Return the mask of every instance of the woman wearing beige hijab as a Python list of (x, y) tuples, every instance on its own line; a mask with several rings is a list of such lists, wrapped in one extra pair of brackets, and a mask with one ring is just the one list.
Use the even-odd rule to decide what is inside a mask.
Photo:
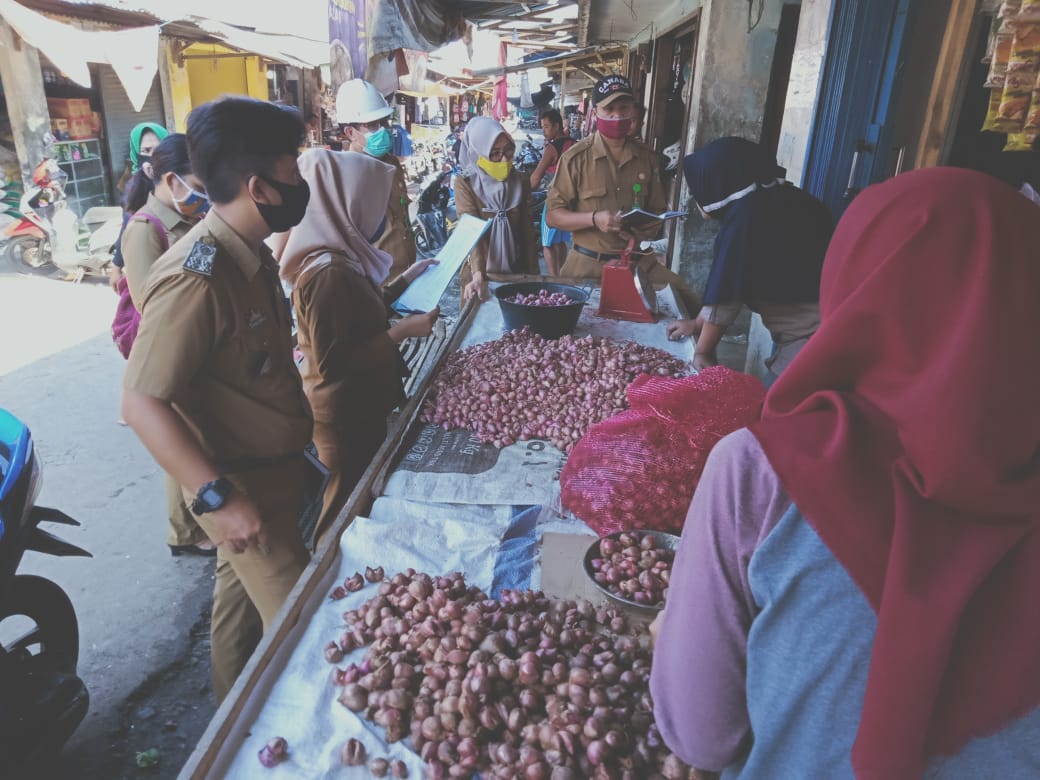
[(465, 301), (476, 295), (481, 301), (489, 298), (487, 282), (489, 275), (516, 274), (536, 274), (540, 272), (535, 250), (530, 204), (530, 182), (511, 167), (516, 148), (513, 140), (500, 123), (487, 117), (475, 117), (468, 122), (460, 145), (459, 160), (463, 172), (455, 179), (455, 201), (458, 215), (470, 214), (484, 220), (492, 219), (489, 229), (476, 245), (460, 274), (460, 281)]
[(311, 200), (304, 220), (289, 233), (278, 253), (282, 278), (292, 286), (292, 301), (297, 321), (299, 347), (305, 357), (300, 370), (314, 416), (314, 441), (321, 461), (331, 473), (315, 535), (316, 544), (327, 531), (387, 434), (387, 415), (404, 400), (402, 378), (408, 372), (397, 346), (407, 338), (429, 336), (440, 309), (410, 316), (389, 325), (389, 305), (435, 260), (416, 263), (382, 290), (394, 258), (372, 245), (385, 227), (385, 205), (393, 182), (394, 168), (364, 154), (313, 149), (299, 156), (299, 170), (311, 189)]

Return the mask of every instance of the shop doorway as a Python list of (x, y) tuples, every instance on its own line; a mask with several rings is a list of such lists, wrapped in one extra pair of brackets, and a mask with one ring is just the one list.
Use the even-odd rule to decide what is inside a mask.
[[(691, 112), (690, 108), (695, 69), (699, 28), (699, 13), (672, 31), (659, 36), (654, 45), (653, 64), (648, 82), (650, 90), (648, 116), (645, 132), (650, 146), (664, 158), (662, 180), (668, 192), (668, 209), (678, 209), (682, 182), (681, 162), (687, 151), (686, 147)], [(668, 242), (666, 257), (672, 257), (676, 231), (674, 220), (667, 228)]]
[(917, 7), (909, 0), (842, 0), (837, 5), (831, 20), (827, 54), (813, 134), (809, 147), (804, 184), (806, 189), (827, 204), (837, 219), (847, 206), (863, 188), (890, 175), (896, 167), (892, 138), (896, 109), (907, 53), (907, 33)]

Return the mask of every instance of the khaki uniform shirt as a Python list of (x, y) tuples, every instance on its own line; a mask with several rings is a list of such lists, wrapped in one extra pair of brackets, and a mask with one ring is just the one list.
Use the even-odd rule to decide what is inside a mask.
[[(212, 210), (208, 215), (155, 263), (141, 301), (142, 319), (123, 382), (126, 388), (171, 403), (193, 429), (203, 447), (218, 463), (245, 457), (271, 457), (302, 451), (311, 438), (313, 420), (294, 361), (289, 309), (278, 279), (278, 267), (266, 246), (257, 254)], [(216, 250), (207, 273), (184, 267), (198, 239), (210, 243)]]
[(379, 160), (395, 166), (395, 174), (387, 209), (387, 223), (383, 234), (375, 244), (377, 248), (390, 254), (393, 259), (393, 263), (388, 278), (392, 280), (416, 262), (416, 245), (409, 215), (409, 206), (410, 202), (404, 168), (394, 155), (386, 155)]
[(194, 223), (186, 221), (176, 210), (165, 205), (152, 193), (138, 214), (145, 212), (157, 217), (166, 232), (166, 243), (165, 247), (154, 224), (145, 217), (132, 216), (122, 234), (121, 247), (124, 264), (124, 271), (132, 300), (139, 312), (151, 270), (158, 258), (189, 231)]
[[(529, 176), (521, 176), (522, 192), (518, 205), (507, 212), (507, 218), (517, 244), (518, 256), (524, 265), (523, 273), (539, 274), (538, 260), (534, 247), (534, 231), (530, 207), (531, 195)], [(469, 214), (486, 221), (491, 215), (484, 211), (484, 205), (477, 196), (466, 176), (456, 176), (455, 181), (455, 201), (457, 215)], [(471, 278), (471, 274), (479, 272), (487, 276), (487, 265), (490, 242), (489, 234), (485, 233), (477, 243), (469, 256), (468, 263), (470, 274), (463, 278)]]
[[(547, 197), (547, 210), (562, 209), (577, 212), (604, 210), (614, 213), (638, 206), (653, 213), (663, 212), (667, 206), (667, 196), (660, 178), (658, 156), (648, 147), (633, 138), (627, 140), (615, 165), (600, 134), (596, 133), (574, 145), (562, 155)], [(587, 229), (572, 231), (574, 244), (600, 253), (617, 253), (625, 248), (625, 242), (616, 234), (602, 232), (591, 225)]]
[[(407, 369), (397, 345), (389, 336), (387, 298), (393, 297), (389, 288), (386, 293), (353, 269), (342, 255), (329, 254), (324, 258), (330, 261), (321, 267), (303, 273), (293, 290), (293, 306), (297, 319), (299, 346), (305, 357), (300, 369), (315, 419), (345, 429), (370, 425), (373, 418), (385, 418), (404, 398), (402, 379)], [(398, 296), (405, 285), (398, 283)]]

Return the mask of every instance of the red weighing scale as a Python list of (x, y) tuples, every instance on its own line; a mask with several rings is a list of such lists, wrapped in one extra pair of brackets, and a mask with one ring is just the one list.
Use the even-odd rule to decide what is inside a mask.
[(638, 267), (638, 263), (631, 260), (636, 239), (631, 239), (619, 257), (604, 264), (602, 273), (599, 308), (596, 313), (600, 317), (634, 322), (653, 323), (657, 321), (655, 314), (657, 309), (656, 292), (646, 272)]

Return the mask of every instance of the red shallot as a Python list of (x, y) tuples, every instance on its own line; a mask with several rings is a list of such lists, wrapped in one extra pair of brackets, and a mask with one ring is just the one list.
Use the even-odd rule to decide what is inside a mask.
[(271, 768), (282, 762), (288, 758), (288, 743), (283, 737), (273, 737), (258, 753), (259, 761), (265, 768)]
[(511, 297), (504, 299), (506, 302), (519, 305), (543, 307), (551, 307), (564, 306), (579, 303), (571, 298), (566, 294), (561, 292), (553, 293), (547, 289), (543, 288), (536, 293), (526, 294), (522, 293), (518, 293)]

